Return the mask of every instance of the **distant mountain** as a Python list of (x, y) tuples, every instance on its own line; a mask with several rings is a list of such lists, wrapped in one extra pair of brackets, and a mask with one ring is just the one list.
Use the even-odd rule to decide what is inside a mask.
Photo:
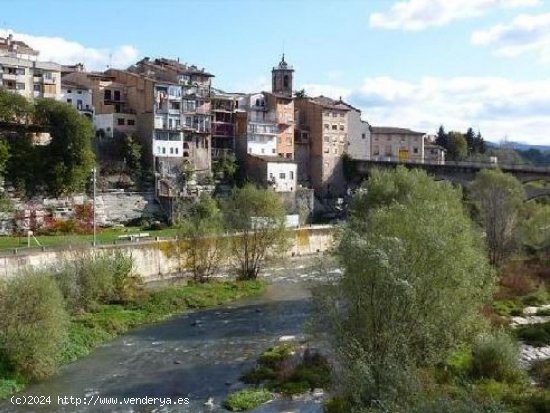
[[(509, 147), (513, 149), (525, 151), (526, 150), (533, 149), (537, 149), (543, 152), (550, 152), (550, 145), (533, 145), (525, 143), (509, 141), (510, 142), (506, 142), (505, 147)], [(497, 148), (498, 147), (502, 147), (503, 145), (499, 143), (496, 143), (487, 141), (488, 146)]]

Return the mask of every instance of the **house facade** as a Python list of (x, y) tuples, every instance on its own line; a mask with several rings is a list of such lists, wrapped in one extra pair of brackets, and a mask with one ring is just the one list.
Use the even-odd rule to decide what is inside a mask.
[(425, 133), (421, 132), (416, 132), (409, 129), (392, 127), (373, 127), (371, 129), (371, 159), (377, 161), (391, 161), (396, 162), (401, 161), (422, 163), (424, 159), (424, 137)]

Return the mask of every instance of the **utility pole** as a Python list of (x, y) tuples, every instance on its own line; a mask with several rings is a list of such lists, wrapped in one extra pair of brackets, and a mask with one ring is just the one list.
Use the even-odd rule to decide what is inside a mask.
[(93, 245), (95, 248), (96, 244), (96, 171), (97, 171), (95, 166), (92, 170), (93, 176)]

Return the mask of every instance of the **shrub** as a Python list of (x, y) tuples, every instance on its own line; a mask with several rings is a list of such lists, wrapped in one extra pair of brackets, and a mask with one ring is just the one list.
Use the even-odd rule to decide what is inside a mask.
[(133, 262), (130, 256), (118, 251), (114, 253), (103, 252), (92, 255), (85, 255), (77, 257), (71, 261), (64, 262), (60, 267), (55, 270), (55, 278), (71, 311), (75, 313), (81, 310), (87, 311), (96, 309), (99, 304), (106, 304), (114, 302), (127, 302), (136, 298), (140, 290), (140, 279), (133, 272)]
[(429, 400), (419, 404), (410, 410), (410, 413), (439, 413), (443, 412), (448, 413), (504, 413), (503, 407), (492, 402), (485, 403), (481, 403), (466, 399), (465, 400), (437, 399), (435, 400)]
[(274, 370), (270, 368), (263, 366), (258, 366), (241, 375), (240, 379), (243, 383), (250, 384), (258, 385), (265, 381), (272, 380), (276, 379), (276, 374)]
[(281, 363), (288, 359), (292, 356), (293, 352), (292, 346), (288, 344), (282, 344), (270, 348), (261, 355), (259, 359), (259, 363), (264, 366), (274, 369), (277, 369)]
[(252, 409), (272, 399), (270, 392), (263, 388), (255, 389), (244, 389), (230, 394), (224, 402), (224, 407), (231, 411), (243, 411)]
[(550, 322), (545, 323), (535, 324), (522, 326), (517, 328), (516, 333), (519, 339), (530, 345), (537, 346), (544, 346), (550, 344)]
[(531, 373), (539, 385), (546, 388), (550, 387), (550, 359), (546, 359), (544, 360), (540, 360), (535, 362), (532, 366), (530, 370)]
[(340, 397), (335, 397), (330, 399), (325, 403), (324, 408), (324, 413), (349, 413), (351, 410), (351, 406), (349, 402), (345, 399)]
[(472, 347), (472, 366), (471, 373), (474, 378), (479, 379), (493, 379), (499, 381), (514, 382), (519, 380), (520, 372), (518, 365), (518, 346), (510, 336), (503, 331), (497, 331), (491, 334), (485, 334), (477, 337)]
[(32, 272), (19, 275), (7, 282), (0, 296), (0, 347), (4, 349), (5, 354), (9, 363), (17, 373), (31, 380), (44, 378), (52, 374), (56, 371), (60, 357), (60, 353), (66, 338), (68, 317), (65, 308), (63, 298), (54, 280), (47, 273)]

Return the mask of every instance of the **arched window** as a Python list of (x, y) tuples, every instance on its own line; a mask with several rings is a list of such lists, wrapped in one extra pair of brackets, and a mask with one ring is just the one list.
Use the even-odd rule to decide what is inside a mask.
[(285, 88), (289, 87), (289, 77), (288, 75), (284, 75), (283, 82), (283, 84)]
[(258, 99), (256, 99), (255, 105), (258, 106), (260, 106), (260, 100)]

